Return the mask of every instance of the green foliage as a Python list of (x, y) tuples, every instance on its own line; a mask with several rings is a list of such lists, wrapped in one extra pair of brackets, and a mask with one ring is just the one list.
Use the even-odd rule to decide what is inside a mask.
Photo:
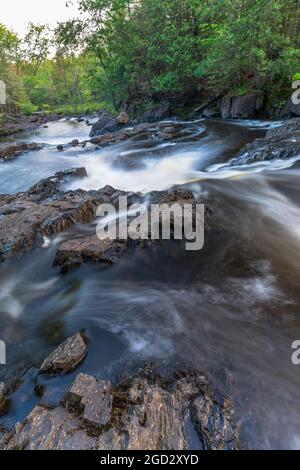
[(52, 31), (45, 25), (30, 24), (23, 43), (0, 23), (0, 78), (5, 79), (8, 86), (10, 104), (26, 112), (39, 109), (78, 113), (96, 110), (98, 105), (102, 102), (114, 109), (120, 108), (125, 101), (138, 100), (146, 103), (158, 99), (194, 96), (204, 89), (211, 94), (242, 95), (251, 91), (260, 91), (285, 96), (291, 89), (291, 82), (300, 78), (299, 2), (290, 0), (186, 0), (79, 0), (80, 17), (60, 24)]

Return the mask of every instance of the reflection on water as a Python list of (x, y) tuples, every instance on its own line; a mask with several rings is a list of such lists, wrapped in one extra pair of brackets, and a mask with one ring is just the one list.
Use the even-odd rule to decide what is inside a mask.
[[(184, 183), (213, 210), (212, 228), (206, 235), (205, 248), (199, 252), (185, 252), (183, 242), (164, 242), (146, 251), (132, 252), (110, 269), (88, 264), (61, 277), (52, 267), (57, 240), (39, 240), (33, 252), (18, 260), (12, 259), (0, 266), (0, 304), (1, 336), (8, 344), (8, 365), (0, 370), (0, 378), (21, 365), (30, 363), (37, 366), (49, 351), (66, 337), (82, 328), (86, 329), (90, 342), (89, 355), (74, 375), (46, 381), (46, 399), (51, 403), (56, 404), (75, 374), (82, 371), (113, 379), (121, 371), (133, 369), (140, 362), (151, 359), (163, 360), (166, 368), (175, 368), (187, 364), (206, 371), (221, 391), (229, 394), (235, 404), (244, 442), (259, 448), (297, 448), (300, 441), (300, 407), (298, 397), (300, 370), (291, 363), (291, 342), (300, 338), (299, 239), (300, 230), (299, 169), (290, 162), (269, 162), (265, 165), (234, 168), (225, 165), (240, 147), (263, 133), (270, 123), (201, 121), (180, 125), (190, 130), (191, 141), (179, 138), (167, 143), (144, 140), (127, 142), (97, 151), (72, 149), (58, 154), (53, 147), (22, 157), (11, 163), (0, 167), (1, 192), (25, 189), (41, 177), (72, 166), (86, 166), (89, 177), (71, 186), (96, 189), (108, 184), (118, 188), (145, 192)], [(8, 425), (23, 418), (32, 406), (32, 378), (29, 374), (26, 382), (14, 398), (11, 412), (3, 421)], [(67, 127), (68, 140), (79, 136)], [(23, 175), (21, 183), (13, 174)], [(202, 128), (194, 139), (196, 127)]]

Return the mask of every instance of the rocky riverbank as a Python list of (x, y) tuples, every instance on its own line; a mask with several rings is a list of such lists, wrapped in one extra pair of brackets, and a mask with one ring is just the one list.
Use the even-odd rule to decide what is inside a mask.
[[(58, 406), (52, 407), (47, 406), (47, 399), (43, 398), (45, 390), (40, 387), (35, 387), (41, 399), (21, 424), (17, 423), (12, 429), (0, 431), (0, 450), (77, 450), (183, 450), (187, 449), (216, 450), (239, 449), (239, 427), (235, 419), (233, 409), (228, 399), (219, 395), (211, 386), (204, 374), (197, 370), (177, 371), (170, 377), (162, 377), (153, 366), (147, 365), (135, 375), (120, 380), (115, 383), (84, 374), (78, 374)], [(84, 358), (87, 353), (87, 339), (79, 333), (73, 337), (68, 339), (47, 357), (35, 377), (38, 384), (40, 374), (57, 374), (73, 370)], [(5, 393), (5, 384), (1, 383), (2, 402), (6, 401), (6, 409), (9, 409), (9, 398)]]
[(261, 139), (257, 139), (252, 143), (249, 144), (238, 153), (231, 162), (231, 166), (242, 165), (277, 159), (287, 159), (297, 157), (300, 153), (300, 117), (286, 121), (282, 126), (268, 131), (265, 138)]
[(3, 121), (0, 125), (0, 137), (4, 137), (19, 133), (33, 130), (41, 126), (46, 126), (48, 122), (56, 121), (60, 117), (56, 114), (46, 114), (42, 113), (36, 113), (32, 115), (24, 115), (6, 116)]

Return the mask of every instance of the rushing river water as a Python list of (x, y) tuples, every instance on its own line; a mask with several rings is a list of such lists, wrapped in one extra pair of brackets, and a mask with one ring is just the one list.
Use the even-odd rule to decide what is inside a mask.
[[(90, 340), (89, 352), (85, 361), (73, 374), (60, 378), (45, 380), (47, 402), (57, 403), (68, 385), (79, 371), (113, 379), (122, 372), (132, 371), (146, 360), (161, 360), (165, 370), (189, 366), (198, 368), (208, 373), (221, 392), (229, 395), (234, 403), (242, 432), (243, 444), (258, 448), (300, 448), (300, 403), (298, 397), (300, 386), (300, 367), (291, 363), (291, 343), (300, 337), (300, 292), (299, 288), (300, 254), (300, 200), (299, 193), (300, 173), (296, 160), (268, 162), (240, 167), (231, 167), (226, 164), (242, 146), (260, 136), (273, 124), (268, 122), (203, 120), (194, 122), (176, 123), (178, 131), (174, 140), (163, 143), (145, 136), (98, 150), (88, 146), (84, 149), (72, 148), (60, 154), (55, 145), (87, 138), (90, 128), (84, 123), (61, 121), (17, 138), (24, 140), (50, 144), (41, 151), (27, 154), (11, 162), (0, 165), (0, 193), (13, 193), (25, 190), (42, 178), (53, 174), (58, 170), (85, 166), (89, 177), (72, 183), (71, 188), (98, 189), (108, 184), (122, 190), (146, 192), (182, 185), (203, 196), (220, 228), (207, 237), (204, 249), (198, 252), (185, 252), (178, 242), (167, 242), (150, 250), (133, 253), (108, 270), (96, 265), (85, 265), (62, 276), (52, 266), (57, 239), (38, 247), (20, 259), (11, 259), (0, 266), (0, 336), (8, 345), (7, 357), (8, 365), (0, 368), (0, 377), (25, 364), (38, 364), (62, 340), (81, 329), (85, 329)], [(10, 413), (0, 420), (7, 427), (24, 418), (38, 399), (32, 394), (34, 372), (31, 372), (13, 397)]]

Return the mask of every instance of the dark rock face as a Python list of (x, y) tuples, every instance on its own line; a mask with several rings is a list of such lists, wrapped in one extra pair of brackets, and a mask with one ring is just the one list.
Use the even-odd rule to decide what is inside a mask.
[(124, 112), (120, 113), (117, 117), (114, 116), (110, 113), (103, 111), (100, 115), (99, 120), (91, 127), (90, 137), (95, 137), (119, 131), (123, 128), (130, 123), (130, 118), (128, 114)]
[(271, 141), (273, 142), (280, 141), (280, 140), (292, 137), (294, 133), (296, 133), (300, 132), (300, 119), (296, 118), (287, 121), (281, 126), (277, 128), (271, 129), (267, 132), (265, 140)]
[(276, 159), (288, 159), (300, 155), (300, 119), (294, 119), (284, 123), (281, 127), (272, 129), (268, 131), (264, 139), (256, 139), (254, 142), (247, 145), (238, 153), (230, 163), (231, 166), (241, 165)]
[(163, 379), (152, 371), (144, 369), (137, 376), (121, 382), (114, 386), (108, 381), (97, 380), (91, 376), (79, 374), (67, 393), (61, 405), (52, 410), (46, 409), (40, 405), (35, 407), (22, 424), (17, 424), (12, 431), (4, 434), (0, 440), (0, 449), (5, 450), (19, 449), (42, 450), (77, 449), (120, 450), (183, 450), (192, 448), (186, 429), (187, 420), (194, 427), (199, 439), (199, 448), (223, 450), (239, 448), (239, 430), (234, 420), (233, 409), (227, 399), (218, 398), (203, 375), (199, 372), (178, 373), (173, 377)]
[[(295, 104), (293, 103), (291, 97), (288, 101), (287, 107), (287, 111), (293, 115), (298, 116), (300, 116), (300, 104)], [(299, 90), (299, 94), (300, 96), (300, 92)]]
[(258, 111), (260, 111), (263, 105), (263, 97), (254, 93), (250, 93), (245, 95), (240, 96), (228, 97), (223, 97), (220, 104), (220, 108), (221, 114), (223, 119), (236, 118), (246, 118), (254, 116)]
[(172, 110), (171, 106), (169, 102), (162, 102), (158, 104), (153, 106), (150, 110), (143, 113), (140, 120), (141, 123), (152, 123), (161, 121), (168, 118), (172, 116)]
[(77, 334), (69, 338), (65, 341), (47, 357), (41, 366), (40, 371), (42, 373), (51, 373), (70, 372), (74, 370), (82, 361), (86, 355), (88, 348), (87, 343), (87, 339), (81, 333), (77, 333)]
[(99, 116), (99, 118), (97, 122), (92, 126), (90, 136), (92, 137), (100, 135), (104, 133), (104, 130), (107, 125), (111, 122), (113, 118), (112, 114), (106, 111), (102, 111)]
[(7, 146), (0, 147), (0, 161), (9, 161), (14, 159), (28, 152), (41, 150), (44, 146), (42, 144), (30, 143), (17, 143), (19, 144), (15, 144)]

